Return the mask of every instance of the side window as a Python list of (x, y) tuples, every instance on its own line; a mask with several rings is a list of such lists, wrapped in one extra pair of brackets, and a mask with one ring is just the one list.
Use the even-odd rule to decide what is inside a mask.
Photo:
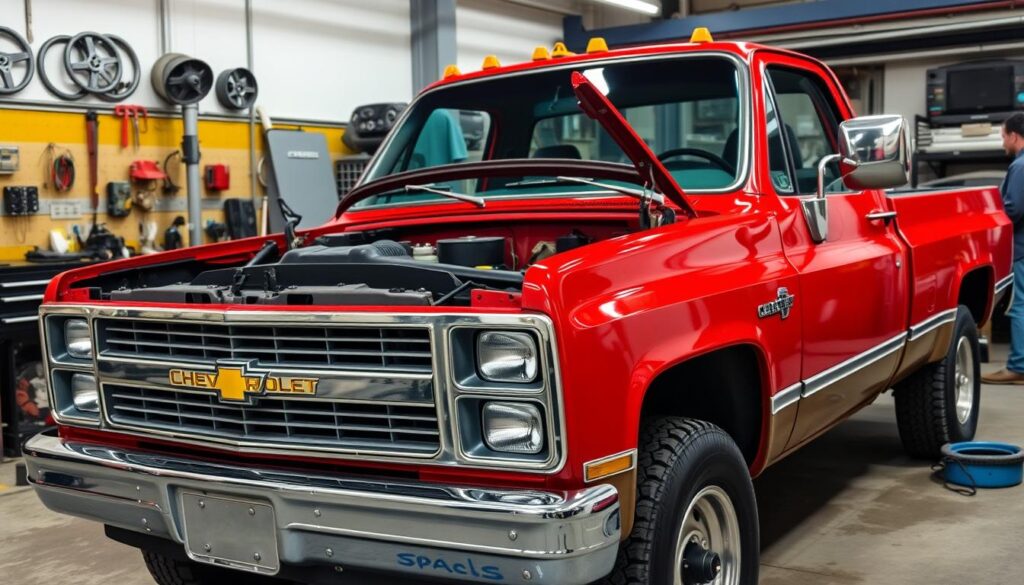
[[(815, 194), (817, 189), (817, 165), (823, 157), (836, 153), (836, 139), (838, 127), (838, 111), (831, 96), (813, 74), (791, 69), (773, 67), (768, 70), (780, 121), (780, 139), (769, 141), (770, 159), (776, 150), (783, 152), (791, 158), (796, 194)], [(826, 192), (841, 192), (846, 190), (839, 176), (838, 163), (827, 166), (825, 180)]]
[(774, 103), (774, 97), (768, 85), (764, 84), (763, 91), (765, 99), (766, 121), (766, 131), (769, 148), (769, 170), (772, 183), (777, 193), (782, 194), (794, 194), (794, 185), (783, 144), (782, 127)]

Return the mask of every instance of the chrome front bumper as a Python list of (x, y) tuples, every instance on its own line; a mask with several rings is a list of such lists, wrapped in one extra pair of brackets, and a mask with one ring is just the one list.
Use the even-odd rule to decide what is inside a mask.
[(30, 480), (44, 504), (50, 509), (184, 544), (182, 490), (268, 502), (274, 509), (281, 564), (317, 564), (379, 570), (419, 577), (481, 582), (587, 584), (606, 575), (613, 567), (620, 535), (618, 494), (613, 486), (601, 485), (573, 492), (515, 491), (437, 486), (429, 484), (372, 481), (332, 475), (302, 475), (292, 472), (238, 467), (63, 441), (53, 431), (30, 438), (24, 449)]

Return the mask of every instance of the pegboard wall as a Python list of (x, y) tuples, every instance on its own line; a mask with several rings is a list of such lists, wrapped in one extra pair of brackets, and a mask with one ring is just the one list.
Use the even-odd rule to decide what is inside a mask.
[[(67, 236), (76, 224), (84, 237), (92, 221), (84, 113), (11, 109), (0, 108), (0, 147), (17, 146), (20, 152), (19, 170), (12, 174), (0, 174), (0, 186), (36, 186), (39, 190), (40, 209), (36, 215), (14, 217), (0, 214), (0, 261), (23, 259), (25, 252), (37, 247), (49, 249), (49, 231), (58, 230)], [(152, 160), (162, 164), (167, 156), (179, 148), (183, 130), (181, 118), (151, 117), (140, 125), (140, 145), (121, 148), (121, 119), (108, 110), (99, 114), (98, 186), (101, 212), (97, 219), (135, 248), (139, 238), (140, 221), (155, 221), (161, 235), (177, 215), (185, 215), (186, 196), (184, 187), (175, 195), (162, 195), (158, 186), (154, 211), (135, 209), (125, 218), (110, 217), (105, 212), (106, 186), (109, 181), (128, 181), (130, 164), (136, 160)], [(249, 154), (249, 128), (246, 121), (200, 119), (199, 138), (202, 155), (201, 168), (208, 164), (226, 164), (231, 170), (231, 188), (222, 192), (203, 191), (203, 225), (209, 220), (223, 222), (223, 201), (230, 198), (251, 198)], [(47, 147), (51, 144), (61, 151), (68, 150), (74, 159), (77, 174), (72, 190), (59, 194), (50, 182)], [(341, 141), (344, 130), (339, 127), (303, 125), (302, 130), (324, 133), (332, 160), (350, 154)], [(185, 168), (173, 159), (168, 167), (173, 182), (184, 186)], [(262, 157), (263, 139), (257, 130), (257, 160)], [(78, 217), (52, 217), (78, 210)], [(299, 126), (282, 124), (274, 127), (295, 128)]]

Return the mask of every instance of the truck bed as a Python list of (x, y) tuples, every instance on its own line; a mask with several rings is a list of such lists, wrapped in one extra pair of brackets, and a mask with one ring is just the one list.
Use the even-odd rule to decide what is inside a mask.
[[(954, 284), (961, 281), (961, 276), (979, 268), (988, 272), (989, 286), (1004, 285), (1011, 272), (1013, 227), (1003, 210), (1003, 205), (998, 189), (994, 187), (896, 190), (887, 192), (889, 203), (897, 213), (896, 224), (899, 234), (907, 245), (911, 279), (911, 300), (909, 323), (918, 323), (937, 313), (957, 306), (959, 291), (954, 289)], [(978, 325), (982, 325), (991, 310), (991, 305)]]

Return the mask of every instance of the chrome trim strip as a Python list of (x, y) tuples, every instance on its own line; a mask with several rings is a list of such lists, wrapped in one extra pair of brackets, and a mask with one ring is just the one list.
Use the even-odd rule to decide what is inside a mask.
[[(419, 456), (339, 448), (320, 450), (307, 446), (267, 443), (218, 443), (218, 447), (229, 451), (287, 456), (301, 455), (323, 458), (446, 466), (460, 465), (469, 468), (544, 474), (559, 473), (566, 463), (565, 414), (562, 402), (560, 368), (555, 350), (553, 321), (545, 315), (520, 313), (498, 314), (463, 313), (407, 313), (280, 311), (138, 308), (115, 307), (98, 305), (43, 304), (39, 315), (76, 315), (88, 318), (95, 335), (94, 318), (132, 318), (224, 323), (275, 323), (328, 325), (364, 324), (378, 327), (421, 326), (429, 329), (433, 351), (433, 383), (440, 444), (439, 452), (430, 458)], [(512, 458), (481, 458), (464, 454), (460, 451), (455, 400), (461, 394), (451, 377), (447, 364), (450, 360), (450, 330), (459, 327), (481, 327), (486, 326), (507, 329), (526, 329), (538, 335), (545, 369), (544, 392), (535, 397), (545, 405), (550, 456), (544, 461), (525, 461)], [(211, 439), (183, 433), (150, 429), (139, 431), (111, 425), (104, 414), (103, 426), (131, 435), (164, 438), (191, 445), (210, 447)], [(88, 366), (101, 382), (119, 382), (100, 371), (99, 361), (95, 360)], [(61, 424), (86, 424), (63, 416), (54, 410), (54, 418)], [(44, 360), (48, 373), (54, 366), (47, 344)], [(45, 319), (40, 319), (42, 336), (45, 341)], [(50, 381), (51, 404), (57, 404)], [(101, 412), (107, 410), (101, 393)], [(497, 391), (492, 398), (500, 399), (504, 396)]]
[(798, 382), (777, 392), (771, 399), (771, 413), (773, 416), (788, 407), (796, 403), (800, 400), (803, 390), (803, 382)]
[(955, 321), (957, 312), (957, 308), (953, 308), (937, 313), (926, 319), (910, 327), (908, 331), (909, 335), (908, 341), (913, 341), (941, 326)]
[[(648, 55), (628, 55), (560, 64), (500, 74), (501, 79), (568, 69), (587, 69), (612, 64), (642, 61), (717, 57), (730, 61), (737, 67), (738, 95), (741, 108), (738, 131), (739, 143), (739, 159), (737, 165), (737, 177), (733, 184), (721, 189), (687, 190), (687, 194), (714, 194), (734, 192), (749, 180), (752, 166), (750, 152), (753, 116), (750, 66), (748, 62), (733, 53), (703, 50), (695, 51), (681, 50), (667, 53)], [(479, 78), (456, 81), (439, 85), (422, 92), (405, 109), (381, 145), (368, 163), (355, 188), (369, 182), (368, 178), (376, 171), (382, 157), (415, 107), (423, 97), (445, 89), (469, 84), (493, 81), (498, 76), (487, 76)], [(376, 206), (354, 210), (376, 209)], [(524, 199), (533, 197), (525, 194)]]
[(802, 395), (803, 399), (811, 396), (841, 379), (893, 353), (902, 349), (907, 337), (906, 332), (901, 334), (847, 360), (829, 368), (805, 380)]
[(1006, 288), (1012, 285), (1013, 281), (1013, 274), (1011, 273), (996, 283), (994, 289), (995, 294), (999, 294), (1003, 292)]
[[(251, 367), (252, 371), (269, 371), (282, 374), (317, 374), (339, 379), (346, 378), (386, 378), (406, 380), (429, 380), (433, 378), (432, 374), (384, 370), (356, 370), (348, 369), (342, 370), (316, 366), (302, 367), (284, 366), (280, 367), (268, 366)], [(215, 368), (209, 361), (185, 361), (133, 358), (101, 354), (97, 361), (138, 365), (141, 361), (147, 366), (158, 366), (170, 368), (182, 368), (203, 369), (214, 372)]]

